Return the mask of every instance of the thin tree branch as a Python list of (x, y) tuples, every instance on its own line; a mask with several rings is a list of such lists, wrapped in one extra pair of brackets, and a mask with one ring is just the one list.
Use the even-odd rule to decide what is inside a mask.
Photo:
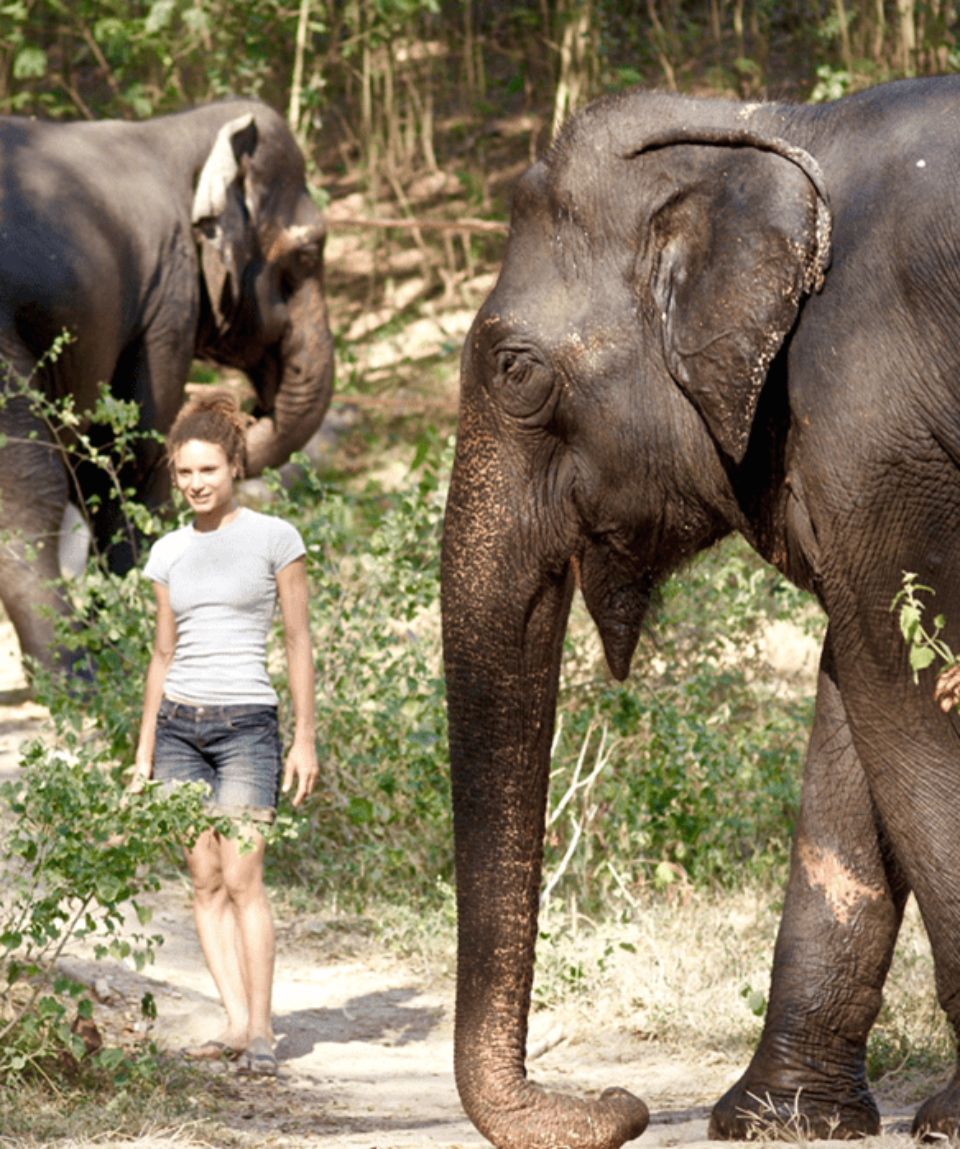
[(496, 221), (469, 219), (454, 221), (442, 221), (407, 219), (367, 218), (352, 216), (337, 217), (327, 220), (332, 231), (342, 227), (349, 228), (376, 228), (409, 230), (468, 231), (485, 232), (507, 235), (509, 228), (507, 224)]

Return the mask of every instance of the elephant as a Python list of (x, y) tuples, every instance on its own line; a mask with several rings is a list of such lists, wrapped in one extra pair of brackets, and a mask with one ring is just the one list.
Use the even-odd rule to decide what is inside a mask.
[[(960, 646), (960, 76), (897, 81), (814, 108), (633, 90), (591, 102), (569, 120), (548, 152), (517, 180), (503, 265), (463, 345), (457, 439), (442, 541), (442, 613), (454, 822), (459, 941), (454, 1065), (462, 1105), (480, 1132), (501, 1149), (612, 1149), (641, 1134), (650, 1118), (644, 1102), (620, 1087), (589, 1100), (547, 1091), (526, 1078), (524, 1055), (535, 948), (546, 800), (563, 641), (573, 594), (579, 589), (615, 680), (626, 679), (652, 594), (667, 573), (735, 531), (789, 580), (815, 595), (827, 617), (799, 811), (762, 1035), (744, 1076), (713, 1107), (708, 1131), (713, 1139), (748, 1139), (760, 1120), (834, 1139), (877, 1133), (880, 1119), (865, 1073), (866, 1048), (909, 892), (915, 895), (933, 951), (938, 999), (956, 1032), (960, 1014), (960, 718), (937, 707), (930, 667), (915, 682), (892, 603), (909, 571), (935, 589), (946, 642)], [(960, 1073), (915, 1114), (916, 1134), (960, 1135)]]
[[(71, 473), (31, 404), (19, 393), (23, 379), (49, 399), (72, 398), (78, 414), (89, 412), (105, 384), (111, 395), (138, 404), (140, 430), (166, 432), (179, 409), (194, 358), (242, 370), (254, 385), (257, 408), (247, 438), (248, 476), (283, 463), (320, 427), (332, 397), (333, 349), (324, 291), (324, 222), (306, 187), (304, 157), (282, 117), (259, 101), (237, 98), (142, 122), (38, 122), (17, 117), (0, 117), (0, 386), (5, 394), (0, 416), (0, 529), (0, 596), (27, 659), (56, 666), (53, 613), (70, 614), (69, 602), (50, 585), (57, 576), (58, 534), (70, 496), (84, 508), (99, 549), (117, 571), (131, 568), (132, 545), (116, 541), (118, 508), (105, 489), (103, 472), (90, 467)], [(169, 495), (169, 476), (157, 437), (145, 437), (121, 480), (138, 501), (157, 509)], [(47, 353), (62, 334), (66, 340), (56, 357)]]

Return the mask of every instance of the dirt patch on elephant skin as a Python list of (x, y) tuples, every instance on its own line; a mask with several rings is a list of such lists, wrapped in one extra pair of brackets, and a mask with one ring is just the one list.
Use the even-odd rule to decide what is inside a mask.
[[(123, 1145), (141, 1149), (180, 1149), (216, 1145), (294, 1145), (365, 1149), (449, 1149), (487, 1145), (460, 1109), (452, 1072), (453, 924), (446, 944), (416, 954), (411, 946), (396, 947), (378, 931), (335, 915), (314, 917), (277, 912), (278, 951), (274, 1007), (280, 1074), (276, 1080), (250, 1082), (228, 1065), (205, 1066), (190, 1078), (197, 1119), (134, 1141), (83, 1140), (86, 1149)], [(726, 999), (690, 955), (699, 931), (692, 910), (680, 908), (673, 918), (678, 935), (671, 940), (661, 922), (646, 923), (618, 953), (623, 965), (612, 970), (609, 940), (599, 952), (608, 956), (604, 988), (551, 1004), (551, 961), (557, 969), (570, 959), (558, 950), (540, 957), (536, 1011), (531, 1024), (529, 1075), (548, 1088), (594, 1097), (611, 1084), (626, 1087), (649, 1103), (652, 1123), (638, 1144), (653, 1146), (705, 1146), (710, 1106), (741, 1075), (749, 1055), (749, 1043), (711, 1050), (702, 1035), (686, 1048), (682, 1030), (668, 1020), (695, 991), (719, 1001), (718, 1030), (724, 1028), (723, 1013), (743, 1009), (737, 982)], [(77, 944), (63, 959), (65, 970), (92, 988), (96, 1022), (108, 1039), (138, 1031), (168, 1054), (219, 1032), (223, 1016), (196, 939), (186, 881), (171, 879), (153, 899), (151, 930), (164, 937), (155, 963), (141, 973), (122, 963), (95, 960)], [(32, 702), (21, 675), (12, 628), (0, 621), (0, 776), (15, 776), (19, 743), (48, 729), (43, 711)], [(905, 1145), (915, 1098), (882, 1100), (885, 1134), (874, 1142)], [(749, 914), (726, 913), (731, 935), (766, 951), (768, 942), (751, 933)], [(146, 992), (153, 995), (158, 1017), (148, 1028), (140, 1016), (139, 1004)], [(592, 944), (568, 940), (593, 965)], [(761, 907), (762, 921), (776, 923), (772, 907)], [(642, 1005), (645, 994), (657, 1001)]]
[(799, 856), (810, 886), (821, 890), (839, 925), (846, 926), (858, 906), (865, 900), (874, 901), (884, 896), (884, 890), (877, 888), (871, 888), (861, 883), (836, 855), (816, 848), (802, 840), (799, 845)]

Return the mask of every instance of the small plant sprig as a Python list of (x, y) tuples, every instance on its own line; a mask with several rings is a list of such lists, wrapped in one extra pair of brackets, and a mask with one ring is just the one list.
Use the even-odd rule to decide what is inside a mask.
[[(136, 401), (119, 399), (111, 393), (107, 384), (100, 384), (93, 408), (79, 411), (73, 396), (51, 398), (40, 389), (39, 374), (59, 359), (72, 341), (70, 334), (63, 332), (39, 361), (33, 373), (27, 377), (20, 377), (9, 363), (0, 358), (0, 412), (17, 407), (26, 419), (26, 441), (43, 445), (57, 454), (68, 474), (73, 498), (80, 487), (78, 471), (99, 472), (103, 494), (91, 496), (80, 510), (86, 515), (100, 510), (105, 499), (115, 505), (117, 524), (113, 542), (126, 541), (135, 557), (143, 539), (157, 536), (160, 523), (147, 507), (135, 501), (135, 492), (123, 485), (136, 458), (136, 449), (147, 441), (162, 442), (159, 432), (140, 427), (141, 409)], [(20, 441), (15, 435), (0, 434), (0, 449)], [(37, 429), (42, 425), (46, 437), (45, 444)], [(97, 554), (96, 540), (91, 537), (91, 545)], [(96, 555), (102, 564), (106, 556)]]
[(919, 583), (917, 574), (903, 571), (903, 586), (892, 601), (890, 610), (898, 612), (900, 629), (909, 651), (909, 661), (915, 684), (919, 679), (919, 672), (929, 667), (938, 659), (947, 667), (955, 665), (959, 659), (941, 636), (946, 624), (945, 617), (941, 614), (934, 616), (932, 629), (928, 630), (922, 622), (926, 605), (919, 596), (923, 593), (932, 595), (936, 593), (933, 588)]

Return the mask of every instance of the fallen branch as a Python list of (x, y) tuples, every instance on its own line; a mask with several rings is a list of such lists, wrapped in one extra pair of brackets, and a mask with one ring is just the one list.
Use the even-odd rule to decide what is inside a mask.
[(567, 1036), (563, 1023), (556, 1023), (543, 1038), (528, 1045), (526, 1057), (527, 1061), (536, 1059), (566, 1040)]
[[(573, 778), (561, 800), (549, 815), (547, 821), (548, 828), (555, 823), (567, 804), (579, 791), (583, 792), (583, 813), (579, 821), (575, 813), (570, 813), (572, 832), (571, 840), (564, 856), (556, 870), (542, 889), (539, 905), (542, 914), (545, 910), (551, 893), (563, 875), (573, 856), (584, 830), (593, 819), (597, 811), (596, 805), (586, 806), (594, 782), (610, 761), (613, 747), (607, 748), (608, 731), (605, 723), (601, 725), (599, 746), (596, 752), (596, 764), (588, 776), (582, 779), (580, 777), (597, 723), (591, 726), (583, 740)], [(554, 750), (559, 739), (562, 722), (558, 722), (554, 738)]]
[(456, 221), (443, 221), (406, 219), (370, 218), (351, 216), (327, 216), (327, 224), (332, 231), (342, 227), (351, 228), (380, 228), (385, 229), (471, 231), (494, 233), (506, 235), (509, 229), (507, 224), (495, 221), (468, 219)]

